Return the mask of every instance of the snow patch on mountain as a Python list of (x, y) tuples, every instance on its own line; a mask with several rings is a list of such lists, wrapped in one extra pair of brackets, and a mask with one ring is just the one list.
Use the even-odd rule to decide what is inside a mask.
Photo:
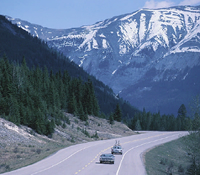
[(102, 41), (102, 45), (104, 49), (106, 49), (110, 46), (109, 45), (106, 40), (107, 39), (103, 39)]
[(143, 12), (140, 17), (140, 27), (139, 34), (140, 44), (145, 37), (145, 32), (147, 31), (146, 26), (146, 16)]

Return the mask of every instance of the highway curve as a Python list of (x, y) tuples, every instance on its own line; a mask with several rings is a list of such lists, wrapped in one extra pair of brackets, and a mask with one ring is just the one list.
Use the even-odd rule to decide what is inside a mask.
[(116, 139), (108, 140), (97, 141), (80, 144), (68, 147), (59, 151), (55, 154), (44, 159), (36, 163), (31, 165), (11, 172), (5, 173), (2, 175), (125, 175), (145, 175), (146, 173), (145, 168), (142, 161), (142, 153), (146, 150), (160, 144), (174, 140), (188, 133), (186, 132), (157, 132), (149, 131), (141, 134), (125, 137), (118, 139), (122, 145), (123, 151), (123, 155), (115, 155), (115, 164), (99, 164), (99, 158), (100, 154), (105, 153), (110, 153), (110, 149), (114, 144)]

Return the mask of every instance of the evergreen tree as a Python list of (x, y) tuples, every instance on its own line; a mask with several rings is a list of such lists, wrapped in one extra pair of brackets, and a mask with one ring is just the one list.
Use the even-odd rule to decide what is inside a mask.
[(161, 119), (160, 121), (161, 117), (160, 112), (153, 114), (153, 118), (152, 127), (153, 129), (151, 130), (157, 131), (155, 130), (160, 130), (161, 122), (160, 124)]
[(42, 89), (43, 97), (45, 98), (46, 97), (48, 93), (48, 89), (50, 88), (50, 82), (49, 73), (47, 69), (47, 67), (45, 67), (42, 75)]
[(13, 86), (12, 81), (12, 68), (7, 59), (7, 58), (4, 57), (4, 58), (1, 63), (2, 75), (3, 79), (1, 80), (2, 96), (7, 98), (8, 96), (12, 94), (12, 90)]
[(177, 129), (176, 119), (173, 114), (171, 115), (169, 115), (168, 118), (169, 121), (167, 122), (169, 123), (168, 126), (168, 131), (176, 131)]
[(136, 122), (135, 126), (135, 130), (138, 131), (142, 130), (139, 118)]
[(147, 114), (147, 126), (146, 130), (151, 130), (151, 126), (150, 128), (152, 121), (153, 123), (152, 119), (152, 115), (149, 111)]
[(86, 82), (84, 85), (83, 96), (82, 100), (84, 111), (86, 114), (92, 115), (93, 113), (93, 107), (92, 100), (92, 96), (91, 92), (92, 94), (90, 87), (90, 82)]
[(89, 78), (88, 82), (90, 95), (92, 97), (90, 97), (92, 108), (92, 114), (96, 116), (100, 115), (99, 114), (99, 105), (97, 100), (95, 94), (92, 82)]
[(55, 125), (55, 123), (53, 119), (49, 122), (48, 120), (47, 123), (46, 127), (46, 131), (45, 135), (49, 136), (50, 137), (51, 137), (54, 131)]
[(77, 106), (79, 106), (78, 110), (78, 114), (79, 118), (83, 121), (87, 121), (88, 117), (86, 113), (85, 115), (81, 102), (79, 100), (79, 105)]
[(93, 92), (93, 98), (92, 96), (93, 102), (93, 112), (94, 116), (99, 116), (99, 110), (100, 110), (98, 102), (96, 97)]
[(62, 109), (66, 109), (67, 105), (67, 99), (66, 101), (67, 96), (64, 85), (62, 79), (59, 79), (58, 88), (57, 86), (58, 92), (58, 93), (60, 101), (60, 108)]
[(17, 100), (12, 96), (10, 96), (10, 101), (9, 116), (9, 120), (14, 123), (18, 125), (20, 124), (20, 117), (19, 106)]
[(141, 128), (144, 130), (148, 129), (147, 128), (147, 114), (145, 108), (143, 108), (143, 110), (140, 116), (140, 120)]
[(114, 122), (113, 114), (110, 114), (109, 117), (109, 122), (111, 125), (115, 123)]
[(48, 90), (47, 101), (48, 107), (50, 110), (50, 108), (54, 110), (52, 111), (57, 111), (55, 110), (60, 109), (60, 102), (58, 92), (56, 90), (55, 84), (53, 78), (50, 83), (50, 86)]
[(186, 130), (186, 126), (187, 128), (186, 123), (186, 116), (187, 112), (186, 108), (184, 104), (183, 104), (179, 107), (178, 112), (177, 120), (179, 129), (178, 127), (178, 129), (183, 131)]
[(70, 94), (68, 102), (68, 108), (67, 108), (69, 113), (71, 113), (77, 115), (78, 113), (77, 104), (76, 99), (74, 93)]
[(35, 117), (34, 128), (36, 131), (37, 132), (40, 134), (46, 134), (46, 124), (47, 120), (46, 122), (45, 119), (44, 115), (41, 111), (40, 108), (39, 111), (38, 109), (36, 113), (35, 111)]
[(131, 121), (129, 125), (129, 126), (133, 131), (135, 129), (135, 125), (138, 118), (138, 114), (137, 112), (134, 116), (134, 117)]
[(114, 120), (119, 121), (120, 123), (122, 116), (121, 110), (119, 104), (118, 105), (117, 103), (116, 108), (113, 115)]
[(200, 132), (200, 113), (195, 113), (194, 116), (194, 118), (192, 122), (192, 129), (193, 131)]
[(20, 123), (23, 125), (28, 125), (27, 117), (27, 113), (26, 108), (22, 102), (19, 103), (20, 107), (19, 111), (20, 115)]

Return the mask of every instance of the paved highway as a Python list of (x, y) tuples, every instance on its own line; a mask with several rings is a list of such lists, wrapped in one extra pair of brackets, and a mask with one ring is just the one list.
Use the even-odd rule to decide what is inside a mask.
[(66, 148), (61, 150), (45, 159), (38, 162), (34, 164), (11, 172), (5, 173), (2, 175), (95, 175), (134, 175), (146, 175), (145, 167), (142, 161), (142, 154), (148, 149), (160, 144), (174, 140), (188, 133), (186, 132), (157, 132), (149, 131), (141, 134), (125, 137), (118, 139), (122, 145), (123, 151), (123, 155), (115, 155), (115, 164), (99, 164), (99, 156), (103, 153), (110, 153), (111, 148), (115, 143), (116, 139), (98, 141), (75, 145)]

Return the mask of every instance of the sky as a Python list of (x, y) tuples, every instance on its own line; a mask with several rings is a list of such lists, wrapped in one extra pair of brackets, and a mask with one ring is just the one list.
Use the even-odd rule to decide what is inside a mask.
[(193, 6), (200, 5), (200, 0), (0, 0), (0, 14), (9, 16), (13, 18), (19, 18), (34, 24), (43, 25), (41, 26), (50, 28), (59, 29), (65, 29), (84, 26), (85, 25), (91, 25), (99, 21), (100, 21), (124, 14), (131, 13), (142, 8), (148, 8), (153, 9), (181, 5), (189, 5)]

